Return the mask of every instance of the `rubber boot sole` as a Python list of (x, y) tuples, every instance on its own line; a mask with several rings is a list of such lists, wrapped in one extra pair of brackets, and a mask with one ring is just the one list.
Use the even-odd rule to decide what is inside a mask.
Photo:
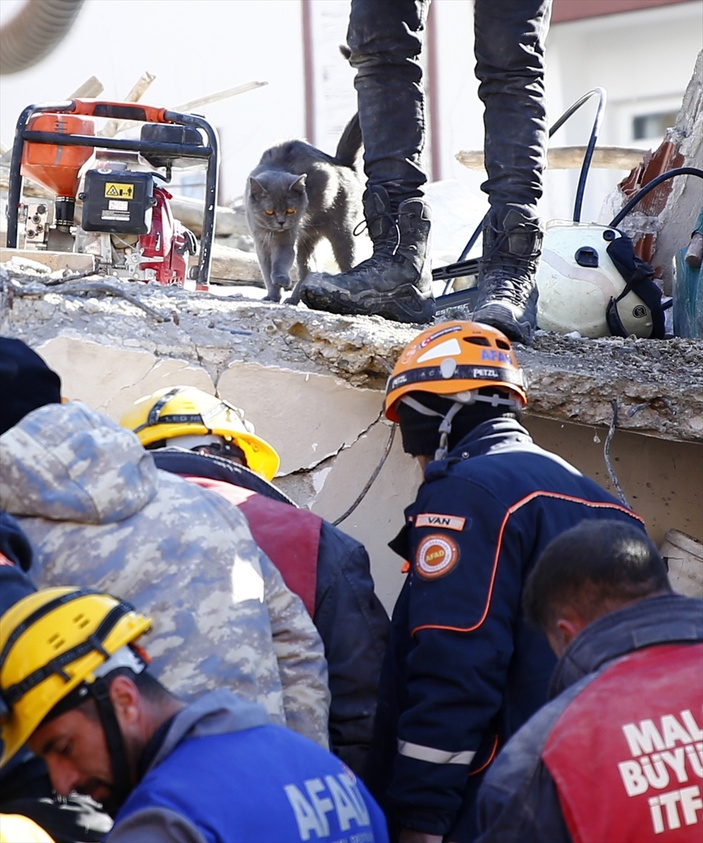
[(406, 286), (385, 295), (372, 291), (361, 295), (345, 296), (343, 291), (337, 288), (329, 290), (322, 286), (305, 286), (301, 292), (301, 300), (312, 309), (344, 315), (377, 315), (388, 320), (414, 324), (427, 324), (434, 318), (436, 310), (434, 298), (430, 296), (423, 297), (414, 286)]

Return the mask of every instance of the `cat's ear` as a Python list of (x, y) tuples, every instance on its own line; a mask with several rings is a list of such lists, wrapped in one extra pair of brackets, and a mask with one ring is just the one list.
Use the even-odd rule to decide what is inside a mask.
[(265, 188), (259, 183), (255, 177), (251, 176), (249, 178), (249, 187), (251, 195), (258, 199), (261, 196), (266, 193)]
[(305, 193), (307, 175), (302, 173), (292, 184), (290, 189), (301, 193)]

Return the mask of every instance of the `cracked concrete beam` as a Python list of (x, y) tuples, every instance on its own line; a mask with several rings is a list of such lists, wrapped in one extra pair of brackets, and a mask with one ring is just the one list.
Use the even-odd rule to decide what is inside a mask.
[(380, 396), (376, 390), (357, 388), (338, 378), (256, 363), (238, 362), (230, 365), (218, 378), (217, 387), (222, 397), (243, 408), (247, 416), (254, 422), (257, 434), (274, 444), (284, 443), (280, 473), (288, 473), (303, 468), (311, 468), (355, 442), (379, 416)]

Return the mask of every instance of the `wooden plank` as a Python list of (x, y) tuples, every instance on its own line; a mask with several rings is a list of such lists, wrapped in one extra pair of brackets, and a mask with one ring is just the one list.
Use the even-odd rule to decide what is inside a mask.
[[(595, 148), (590, 167), (600, 169), (620, 169), (629, 171), (641, 163), (646, 151), (636, 148), (609, 146)], [(555, 147), (548, 150), (548, 169), (579, 169), (583, 162), (587, 147), (583, 146)], [(471, 170), (479, 171), (484, 170), (484, 156), (482, 151), (460, 151), (455, 156), (457, 161)]]

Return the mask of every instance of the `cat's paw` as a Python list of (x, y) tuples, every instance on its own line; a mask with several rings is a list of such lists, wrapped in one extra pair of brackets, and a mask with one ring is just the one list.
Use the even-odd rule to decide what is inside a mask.
[(271, 282), (277, 289), (282, 290), (290, 290), (292, 287), (292, 281), (288, 275), (279, 275), (277, 276), (272, 276)]
[(281, 292), (279, 288), (275, 288), (274, 290), (268, 292), (262, 299), (262, 301), (267, 302), (279, 303), (281, 299)]

